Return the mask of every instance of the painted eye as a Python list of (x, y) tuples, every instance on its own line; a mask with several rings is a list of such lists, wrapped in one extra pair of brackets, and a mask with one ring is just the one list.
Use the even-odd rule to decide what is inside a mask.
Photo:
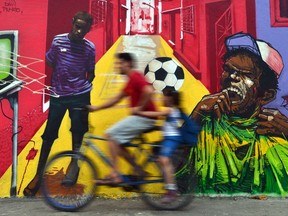
[(223, 65), (222, 68), (223, 70), (228, 72), (230, 68), (226, 65)]
[(230, 74), (235, 74), (239, 73), (235, 70), (226, 65), (222, 65), (224, 66), (222, 67), (224, 71), (228, 72)]

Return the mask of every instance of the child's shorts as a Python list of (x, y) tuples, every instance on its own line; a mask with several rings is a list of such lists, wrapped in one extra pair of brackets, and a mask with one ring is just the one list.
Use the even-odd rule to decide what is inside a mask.
[(181, 142), (181, 136), (165, 136), (163, 142), (162, 140), (162, 144), (159, 156), (171, 157), (176, 149), (179, 145)]

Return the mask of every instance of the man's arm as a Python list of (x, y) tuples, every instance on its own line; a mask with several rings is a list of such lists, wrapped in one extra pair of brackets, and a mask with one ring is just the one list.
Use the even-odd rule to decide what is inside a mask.
[(224, 113), (229, 113), (230, 111), (231, 102), (227, 90), (223, 90), (223, 91), (217, 93), (204, 96), (201, 100), (196, 106), (192, 112), (190, 116), (197, 122), (200, 123), (204, 116), (214, 114), (219, 120)]
[(167, 108), (161, 111), (134, 111), (135, 108), (132, 109), (132, 113), (138, 114), (138, 115), (150, 118), (150, 117), (153, 118), (161, 116), (165, 116), (169, 115), (172, 111), (172, 109), (167, 107)]
[(140, 111), (144, 110), (146, 106), (151, 99), (154, 92), (153, 88), (151, 87), (153, 86), (147, 85), (143, 87), (138, 106), (138, 111)]
[(259, 121), (257, 122), (257, 126), (256, 133), (262, 135), (268, 135), (273, 136), (284, 137), (284, 138), (288, 136), (288, 118), (278, 110), (266, 108), (262, 110), (258, 116), (259, 117)]
[(46, 60), (46, 64), (51, 67), (53, 68), (53, 64), (49, 61), (47, 57), (44, 59)]
[(94, 81), (95, 75), (95, 66), (96, 68), (95, 64), (96, 64), (95, 60), (96, 56), (96, 51), (95, 46), (91, 41), (91, 45), (93, 49), (91, 50), (91, 54), (89, 56), (89, 66), (87, 72), (87, 79), (89, 83), (92, 83), (93, 79)]
[(89, 83), (93, 83), (91, 82), (93, 81), (95, 77), (95, 73), (94, 70), (92, 71), (88, 71), (87, 74), (87, 79)]
[(99, 110), (108, 108), (113, 106), (120, 101), (126, 96), (126, 94), (122, 92), (120, 92), (120, 93), (103, 104), (98, 106), (96, 106), (88, 105), (87, 107), (90, 112), (99, 111)]

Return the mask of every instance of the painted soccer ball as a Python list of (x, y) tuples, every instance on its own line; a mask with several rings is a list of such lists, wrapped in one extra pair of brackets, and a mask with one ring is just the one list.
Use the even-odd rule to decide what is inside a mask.
[(169, 57), (157, 57), (149, 62), (146, 67), (144, 73), (144, 74), (146, 78), (153, 86), (157, 91), (162, 91), (168, 89), (175, 90), (179, 90), (182, 85), (184, 81), (184, 73), (182, 67), (173, 59)]

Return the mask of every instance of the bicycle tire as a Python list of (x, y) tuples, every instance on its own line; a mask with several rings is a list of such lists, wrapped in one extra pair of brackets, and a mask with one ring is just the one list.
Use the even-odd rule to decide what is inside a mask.
[(185, 188), (184, 188), (177, 182), (178, 189), (179, 193), (175, 201), (174, 201), (170, 203), (163, 203), (162, 200), (164, 195), (166, 191), (164, 187), (165, 186), (162, 172), (160, 167), (157, 163), (155, 158), (154, 160), (150, 161), (143, 165), (144, 170), (148, 173), (152, 173), (144, 177), (143, 181), (145, 182), (140, 187), (141, 197), (143, 201), (151, 207), (158, 210), (178, 210), (185, 207), (191, 203), (192, 199), (192, 194), (186, 192)]
[[(62, 211), (71, 212), (76, 211), (88, 205), (92, 201), (95, 196), (96, 189), (96, 185), (94, 182), (97, 176), (96, 168), (89, 158), (80, 153), (78, 153), (71, 151), (66, 151), (56, 155), (49, 160), (45, 168), (44, 174), (42, 178), (42, 183), (41, 187), (44, 199), (47, 204), (53, 208)], [(70, 167), (69, 165), (73, 158), (74, 162)], [(77, 164), (79, 168), (75, 167), (75, 160)], [(75, 181), (73, 181), (73, 177), (77, 176)]]

